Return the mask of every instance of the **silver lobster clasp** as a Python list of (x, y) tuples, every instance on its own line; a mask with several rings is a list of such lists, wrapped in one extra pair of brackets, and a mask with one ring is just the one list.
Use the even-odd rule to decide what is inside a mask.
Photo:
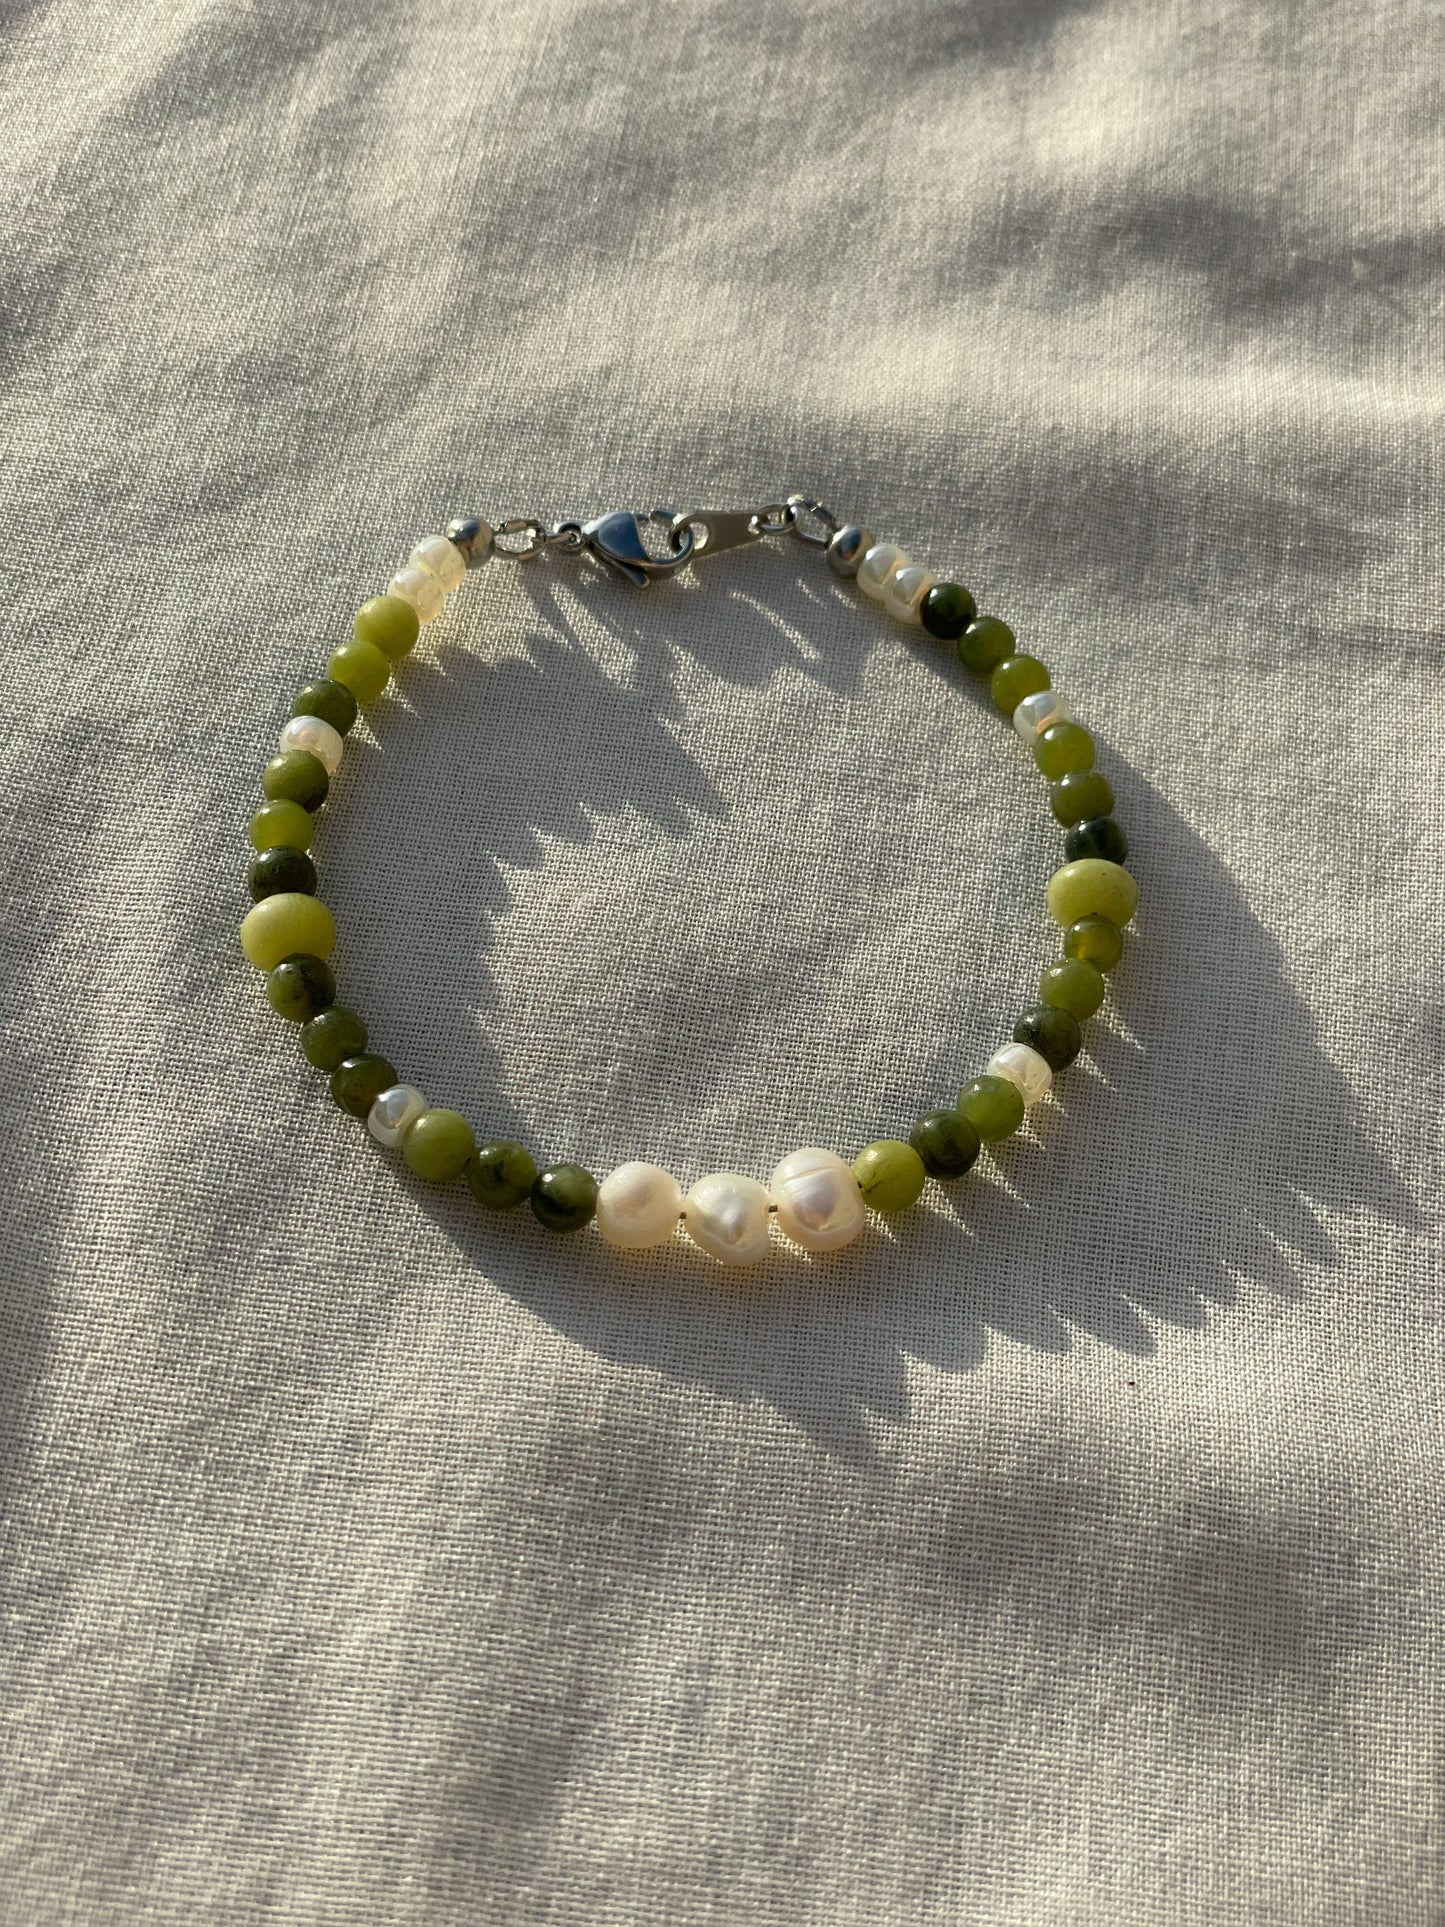
[(584, 543), (603, 563), (639, 587), (645, 587), (655, 578), (668, 575), (685, 565), (692, 557), (696, 540), (690, 531), (672, 532), (673, 552), (660, 558), (650, 554), (643, 544), (640, 530), (642, 518), (632, 512), (613, 511), (582, 525), (581, 534)]

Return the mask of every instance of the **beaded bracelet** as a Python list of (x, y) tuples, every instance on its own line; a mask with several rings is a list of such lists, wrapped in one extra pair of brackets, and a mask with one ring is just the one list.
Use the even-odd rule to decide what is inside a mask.
[[(240, 926), (244, 954), (265, 973), (268, 998), (278, 1014), (301, 1025), (301, 1048), (310, 1065), (329, 1075), (332, 1099), (425, 1180), (444, 1184), (461, 1176), (482, 1206), (503, 1210), (526, 1201), (543, 1227), (567, 1234), (593, 1223), (608, 1243), (629, 1249), (660, 1245), (681, 1225), (698, 1246), (725, 1265), (753, 1264), (768, 1252), (773, 1222), (791, 1242), (813, 1252), (843, 1247), (861, 1232), (868, 1208), (889, 1215), (913, 1205), (929, 1178), (948, 1183), (970, 1170), (984, 1142), (1007, 1139), (1081, 1049), (1081, 1022), (1098, 1010), (1138, 899), (1108, 780), (1094, 768), (1095, 746), (1034, 656), (1016, 651), (1014, 633), (1000, 618), (978, 615), (974, 597), (856, 525), (843, 526), (820, 504), (793, 496), (753, 511), (610, 513), (588, 523), (461, 519), (419, 545), (385, 591), (356, 611), (353, 637), (330, 655), (326, 677), (303, 687), (261, 782), (266, 800), (251, 820), (250, 910)], [(539, 1167), (527, 1147), (506, 1139), (477, 1145), (472, 1127), (454, 1110), (434, 1107), (368, 1046), (367, 1027), (338, 1002), (328, 962), (336, 932), (307, 849), (359, 706), (380, 698), (394, 669), (467, 575), (494, 556), (524, 562), (550, 550), (586, 557), (641, 587), (703, 558), (784, 533), (825, 550), (828, 566), (896, 619), (955, 647), (964, 667), (981, 676), (1049, 782), (1052, 813), (1067, 832), (1064, 864), (1046, 885), (1047, 910), (1064, 930), (1062, 958), (1043, 970), (1038, 1003), (1023, 1013), (1007, 1042), (950, 1105), (919, 1118), (906, 1138), (872, 1142), (849, 1164), (829, 1150), (809, 1146), (781, 1159), (766, 1185), (730, 1171), (704, 1175), (684, 1194), (675, 1177), (654, 1164), (630, 1160), (599, 1181), (575, 1162)]]

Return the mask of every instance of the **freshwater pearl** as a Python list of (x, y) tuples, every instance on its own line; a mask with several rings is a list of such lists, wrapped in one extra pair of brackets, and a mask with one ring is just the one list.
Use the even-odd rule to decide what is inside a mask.
[(797, 1150), (777, 1164), (767, 1186), (777, 1207), (778, 1226), (790, 1240), (808, 1250), (833, 1250), (853, 1240), (863, 1230), (867, 1215), (859, 1185), (850, 1167), (839, 1157), (826, 1149), (813, 1147)]
[(407, 1129), (426, 1108), (426, 1099), (418, 1088), (404, 1084), (396, 1084), (382, 1091), (371, 1106), (366, 1119), (367, 1129), (376, 1141), (388, 1148), (397, 1147)]
[(387, 587), (387, 593), (411, 604), (421, 624), (428, 624), (440, 614), (445, 598), (442, 582), (430, 569), (409, 564), (392, 578)]
[(769, 1251), (769, 1193), (763, 1185), (746, 1176), (725, 1172), (707, 1175), (695, 1183), (683, 1202), (683, 1222), (688, 1235), (706, 1252), (725, 1265), (741, 1266), (759, 1262)]
[(881, 601), (894, 574), (910, 565), (911, 558), (900, 548), (890, 543), (877, 543), (868, 549), (858, 567), (856, 577), (859, 588), (872, 599)]
[(1036, 738), (1052, 725), (1073, 719), (1069, 703), (1056, 691), (1049, 687), (1026, 696), (1018, 704), (1013, 713), (1013, 725), (1022, 739), (1032, 745)]
[(1052, 1081), (1052, 1071), (1047, 1061), (1038, 1051), (1023, 1043), (1013, 1042), (1004, 1046), (991, 1057), (986, 1068), (987, 1074), (1005, 1079), (1016, 1087), (1026, 1107), (1030, 1107), (1048, 1094)]
[(644, 1248), (664, 1243), (675, 1231), (683, 1203), (681, 1188), (673, 1176), (659, 1167), (642, 1161), (629, 1161), (606, 1175), (598, 1188), (595, 1217), (598, 1230), (603, 1239), (619, 1248)]
[(897, 570), (889, 581), (883, 597), (885, 611), (896, 620), (909, 624), (918, 624), (921, 618), (921, 603), (932, 587), (935, 579), (931, 571), (919, 565), (911, 564)]
[(455, 591), (465, 578), (467, 563), (459, 548), (447, 537), (438, 535), (427, 538), (413, 549), (409, 558), (410, 564), (431, 571), (441, 582), (444, 592), (449, 594)]
[(345, 740), (334, 727), (319, 716), (306, 714), (293, 717), (281, 731), (279, 742), (282, 753), (296, 750), (309, 752), (323, 764), (329, 776), (334, 775), (342, 759)]

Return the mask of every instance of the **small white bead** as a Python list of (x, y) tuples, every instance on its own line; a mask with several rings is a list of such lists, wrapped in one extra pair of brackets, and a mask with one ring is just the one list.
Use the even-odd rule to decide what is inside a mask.
[(445, 597), (441, 581), (430, 569), (410, 564), (391, 578), (387, 592), (409, 602), (415, 609), (422, 625), (430, 623), (441, 611)]
[(325, 767), (329, 776), (334, 775), (342, 759), (345, 741), (336, 729), (322, 718), (311, 715), (300, 715), (292, 718), (282, 730), (279, 741), (282, 752), (301, 750), (314, 755)]
[(713, 1173), (698, 1180), (684, 1199), (684, 1226), (690, 1237), (707, 1253), (725, 1265), (740, 1266), (756, 1263), (768, 1254), (770, 1240), (769, 1195), (765, 1187), (752, 1178), (732, 1173)]
[(1027, 1108), (1031, 1106), (1048, 1094), (1052, 1081), (1052, 1071), (1045, 1058), (1031, 1047), (1017, 1042), (1005, 1045), (993, 1055), (986, 1067), (988, 1074), (1002, 1078), (1014, 1084), (1019, 1091)]
[(897, 570), (889, 581), (883, 598), (885, 611), (900, 622), (911, 624), (919, 624), (921, 602), (933, 585), (935, 579), (931, 571), (917, 564), (910, 564)]
[(790, 1240), (810, 1250), (832, 1250), (847, 1244), (863, 1230), (867, 1215), (856, 1176), (842, 1159), (827, 1149), (810, 1147), (796, 1151), (780, 1161), (767, 1186), (777, 1207), (778, 1226)]
[(683, 1202), (680, 1186), (672, 1175), (656, 1165), (633, 1160), (611, 1171), (599, 1185), (596, 1206), (596, 1225), (605, 1241), (620, 1248), (644, 1248), (664, 1243), (676, 1229)]
[(398, 1145), (407, 1128), (426, 1107), (426, 1101), (420, 1090), (404, 1084), (387, 1088), (375, 1100), (367, 1118), (367, 1127), (372, 1136), (385, 1147), (392, 1148)]
[(467, 564), (459, 549), (445, 536), (437, 535), (426, 539), (414, 548), (409, 559), (412, 565), (428, 570), (441, 582), (444, 592), (449, 594), (455, 591), (465, 578)]
[(1067, 701), (1055, 690), (1047, 689), (1027, 696), (1018, 705), (1013, 714), (1014, 728), (1026, 742), (1032, 743), (1038, 735), (1055, 723), (1072, 719), (1072, 710)]
[(901, 549), (889, 543), (878, 543), (868, 550), (858, 568), (856, 578), (859, 588), (872, 599), (881, 600), (884, 596), (892, 577), (900, 570), (909, 566), (911, 558)]

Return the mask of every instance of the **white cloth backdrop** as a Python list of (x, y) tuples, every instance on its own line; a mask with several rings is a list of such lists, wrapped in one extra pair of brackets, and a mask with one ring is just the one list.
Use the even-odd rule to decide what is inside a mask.
[[(4, 934), (0, 1914), (6, 1922), (711, 1923), (1422, 1927), (1440, 1920), (1442, 790), (1442, 25), (1439, 7), (983, 0), (958, 6), (204, 4), (99, 6), (13, 5), (3, 19)], [(566, 515), (763, 501), (809, 491), (961, 576), (1045, 656), (1100, 736), (1144, 894), (1137, 932), (1090, 1050), (1027, 1134), (936, 1203), (833, 1259), (729, 1278), (682, 1244), (637, 1263), (416, 1185), (331, 1106), (237, 952), (246, 819), (290, 697), (411, 543), (457, 513)], [(1061, 844), (1021, 750), (944, 653), (887, 625), (791, 544), (641, 597), (561, 559), (480, 576), (353, 740), (317, 842), (343, 986), (388, 1054), (436, 1099), (596, 1169), (641, 1154), (689, 1176), (898, 1131), (982, 1066), (1053, 948), (1040, 893)]]

